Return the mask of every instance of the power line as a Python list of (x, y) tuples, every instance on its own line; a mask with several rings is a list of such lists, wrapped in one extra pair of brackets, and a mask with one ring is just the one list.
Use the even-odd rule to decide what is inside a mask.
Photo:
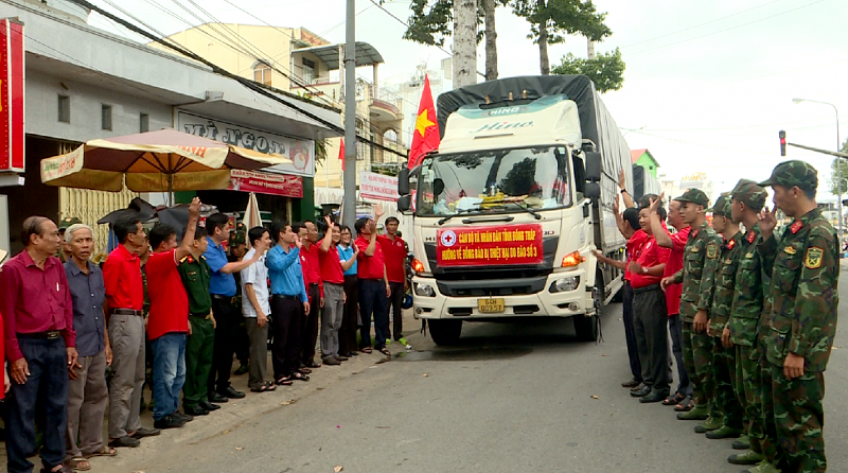
[(678, 45), (682, 43), (714, 35), (739, 28), (770, 19), (820, 3), (827, 0), (816, 0), (809, 3), (772, 15), (747, 22), (720, 30), (689, 38), (680, 40), (675, 43), (672, 43), (627, 54), (627, 56), (632, 56), (665, 48)]

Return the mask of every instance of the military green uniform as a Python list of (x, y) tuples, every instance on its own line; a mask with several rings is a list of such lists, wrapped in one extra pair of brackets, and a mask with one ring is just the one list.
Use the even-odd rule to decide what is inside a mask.
[(186, 363), (186, 379), (183, 403), (185, 407), (193, 408), (199, 404), (208, 402), (208, 380), (213, 361), (214, 331), (211, 308), (210, 283), (211, 271), (203, 256), (196, 258), (190, 255), (181, 260), (178, 269), (189, 299), (189, 322), (191, 326), (191, 334), (188, 338), (185, 357)]
[[(761, 370), (759, 364), (758, 329), (764, 308), (765, 283), (763, 277), (762, 264), (757, 247), (761, 240), (759, 224), (755, 225), (746, 231), (739, 245), (740, 257), (736, 271), (735, 288), (731, 309), (731, 315), (727, 325), (735, 354), (735, 374), (733, 380), (734, 390), (744, 410), (745, 431), (747, 435), (750, 451), (730, 457), (732, 463), (753, 464), (762, 459), (762, 443), (764, 437), (761, 406), (762, 398)], [(732, 198), (740, 201), (753, 210), (758, 211), (762, 209), (767, 197), (767, 192), (753, 181), (742, 179), (732, 191)], [(743, 455), (747, 461), (742, 461)]]
[[(710, 393), (714, 391), (711, 364), (713, 339), (704, 332), (695, 332), (693, 326), (694, 319), (698, 311), (710, 311), (712, 303), (715, 277), (720, 260), (721, 239), (706, 221), (701, 225), (691, 230), (684, 251), (684, 268), (673, 276), (673, 283), (682, 283), (680, 314), (682, 321), (684, 363), (693, 383), (693, 396), (696, 406), (693, 410), (678, 417), (685, 419), (699, 419), (705, 412), (718, 419), (720, 415), (710, 398)], [(709, 199), (701, 190), (691, 189), (675, 200), (692, 203), (709, 207)]]
[[(779, 241), (772, 235), (758, 246), (765, 270), (771, 273), (772, 308), (768, 315), (769, 330), (764, 334), (763, 409), (766, 432), (779, 440), (777, 462), (783, 472), (825, 472), (827, 467), (823, 431), (824, 372), (828, 362), (836, 330), (838, 297), (837, 287), (839, 274), (839, 243), (833, 228), (817, 208), (797, 218), (784, 232)], [(815, 190), (818, 184), (817, 173), (813, 167), (803, 161), (787, 161), (776, 166), (771, 178), (759, 185), (780, 185), (790, 189), (796, 185), (803, 190)], [(790, 352), (804, 358), (804, 374), (790, 381), (783, 374), (784, 360)]]
[[(723, 428), (706, 435), (710, 438), (727, 438), (738, 437), (743, 427), (743, 410), (734, 392), (732, 379), (735, 372), (735, 350), (722, 346), (721, 337), (730, 315), (735, 286), (736, 273), (742, 250), (742, 233), (738, 232), (726, 241), (721, 249), (720, 267), (715, 279), (715, 289), (710, 318), (710, 334), (713, 338), (713, 376), (715, 389), (713, 393), (716, 407), (722, 414)], [(731, 219), (731, 199), (729, 195), (721, 195), (712, 210), (714, 218), (723, 216)]]

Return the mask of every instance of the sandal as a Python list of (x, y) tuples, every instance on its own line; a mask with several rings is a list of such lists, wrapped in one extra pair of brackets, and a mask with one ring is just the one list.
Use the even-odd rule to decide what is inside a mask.
[(276, 386), (290, 386), (294, 384), (291, 380), (291, 376), (285, 376), (275, 381)]
[(305, 382), (310, 380), (309, 376), (300, 372), (297, 371), (290, 375), (290, 379), (294, 380), (305, 381)]
[(274, 386), (272, 390), (272, 385), (267, 382), (257, 387), (250, 388), (250, 391), (256, 393), (261, 393), (273, 390), (275, 388)]
[(689, 400), (686, 404), (682, 403), (675, 405), (674, 410), (678, 412), (687, 412), (694, 408), (695, 406), (693, 401)]
[[(320, 363), (316, 363), (314, 360), (312, 361), (303, 365), (307, 368), (311, 368), (316, 369), (321, 367), (322, 366)], [(312, 372), (310, 371), (309, 371), (310, 373)], [(304, 373), (307, 374), (309, 373)]]
[(362, 348), (360, 351), (366, 354), (370, 354), (373, 352), (372, 348), (368, 347), (364, 347), (366, 348)]
[[(85, 458), (81, 456), (77, 456), (70, 459), (64, 462), (63, 466), (71, 469), (77, 471), (87, 471), (91, 469), (90, 462)], [(62, 471), (61, 469), (57, 471)], [(85, 466), (81, 465), (85, 464)]]
[(307, 375), (312, 373), (312, 370), (304, 367), (297, 370), (299, 373)]
[(384, 347), (378, 351), (382, 352), (381, 353), (388, 357), (391, 357), (391, 352), (386, 348), (388, 347)]
[[(54, 471), (44, 468), (40, 469), (41, 473), (73, 473), (74, 470), (66, 464), (62, 463), (60, 469)], [(89, 469), (90, 469), (90, 465), (89, 468), (84, 470), (80, 468), (80, 471), (85, 471)]]
[(84, 458), (101, 457), (109, 457), (117, 455), (116, 449), (112, 448), (108, 448), (104, 446), (100, 450), (87, 454), (83, 454)]
[(663, 402), (662, 400), (662, 405), (668, 406), (672, 405), (679, 404), (686, 400), (686, 396), (678, 391), (674, 395), (667, 397)]

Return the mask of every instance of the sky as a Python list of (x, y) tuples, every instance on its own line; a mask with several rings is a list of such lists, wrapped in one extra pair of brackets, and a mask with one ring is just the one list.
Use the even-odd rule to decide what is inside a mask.
[[(848, 121), (848, 29), (843, 21), (848, 17), (848, 3), (844, 0), (725, 0), (697, 1), (639, 0), (595, 0), (598, 11), (608, 13), (606, 21), (614, 35), (595, 47), (599, 53), (620, 48), (626, 65), (623, 88), (602, 97), (632, 149), (648, 148), (660, 164), (660, 173), (675, 178), (702, 171), (713, 181), (717, 192), (730, 190), (741, 177), (764, 181), (778, 161), (803, 158), (819, 169), (819, 200), (831, 199), (827, 184), (832, 157), (790, 147), (786, 159), (779, 155), (778, 130), (786, 130), (788, 141), (831, 150), (837, 148), (837, 124), (833, 107), (813, 102), (792, 103), (795, 97), (832, 103)], [(333, 42), (344, 42), (345, 0), (94, 0), (96, 4), (125, 17), (114, 6), (122, 8), (167, 35), (213, 19), (231, 22), (305, 28)], [(400, 39), (407, 28), (368, 0), (356, 0), (357, 40), (368, 42), (379, 50), (386, 62), (380, 66), (380, 81), (411, 75), (419, 64), (426, 62), (430, 69), (437, 69), (446, 52)], [(505, 8), (497, 12), (499, 71), (501, 77), (539, 74), (539, 49), (527, 36), (529, 25)], [(573, 35), (565, 43), (548, 48), (552, 67), (568, 52), (586, 57), (586, 39)], [(384, 9), (405, 21), (409, 16), (409, 0), (391, 0)], [(120, 26), (93, 14), (89, 24), (125, 36)], [(478, 70), (484, 70), (484, 47), (478, 48)], [(165, 6), (183, 20), (156, 7)], [(251, 13), (253, 17), (234, 7), (234, 3)], [(368, 68), (356, 72), (368, 76)], [(193, 15), (177, 5), (189, 7)]]

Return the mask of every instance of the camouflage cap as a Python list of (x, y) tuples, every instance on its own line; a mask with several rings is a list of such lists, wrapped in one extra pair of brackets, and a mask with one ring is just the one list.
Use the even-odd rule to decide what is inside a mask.
[(79, 219), (75, 217), (64, 217), (60, 222), (58, 227), (59, 231), (63, 231), (73, 225), (78, 224), (84, 223)]
[(731, 198), (739, 200), (749, 207), (756, 211), (762, 210), (763, 207), (767, 199), (767, 191), (755, 182), (747, 179), (741, 179), (731, 192)]
[(231, 230), (229, 238), (229, 246), (233, 247), (246, 244), (246, 235), (247, 231), (246, 226), (242, 223), (237, 223), (235, 229)]
[(732, 200), (729, 193), (722, 193), (716, 201), (713, 206), (710, 210), (714, 215), (722, 215), (728, 217), (731, 215)]
[(682, 203), (686, 203), (686, 202), (704, 206), (705, 208), (709, 207), (710, 202), (708, 196), (702, 191), (698, 189), (693, 189), (689, 188), (691, 189), (686, 190), (682, 195), (674, 199)]
[(806, 162), (798, 160), (790, 160), (778, 164), (773, 171), (771, 176), (768, 180), (758, 183), (762, 187), (780, 185), (789, 188), (796, 186), (803, 190), (816, 190), (818, 184), (817, 171), (813, 166)]

